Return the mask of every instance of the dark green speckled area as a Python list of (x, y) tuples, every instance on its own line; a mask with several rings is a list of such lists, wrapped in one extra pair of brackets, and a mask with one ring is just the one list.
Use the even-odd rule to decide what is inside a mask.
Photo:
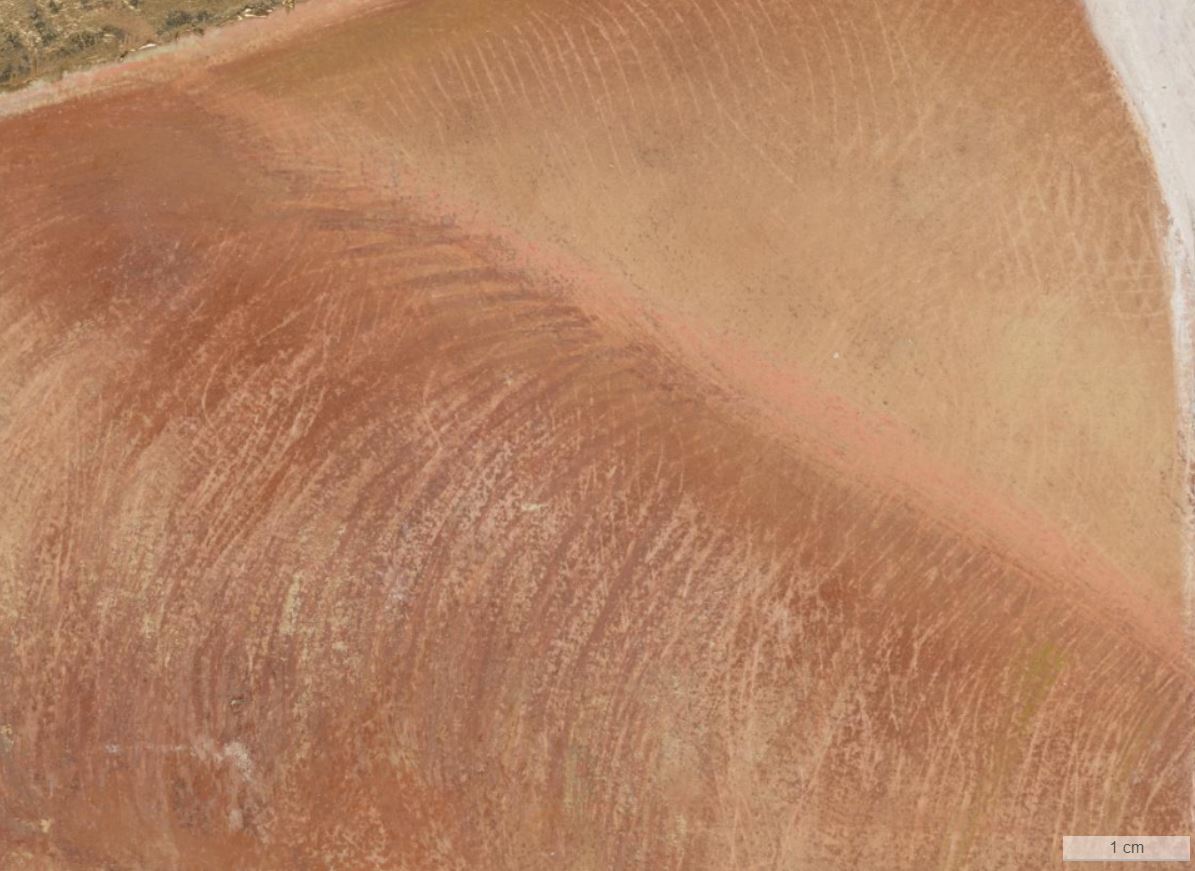
[(15, 90), (35, 80), (56, 78), (67, 71), (118, 59), (149, 45), (165, 43), (187, 34), (202, 33), (205, 29), (244, 17), (262, 16), (294, 0), (0, 0), (0, 90)]

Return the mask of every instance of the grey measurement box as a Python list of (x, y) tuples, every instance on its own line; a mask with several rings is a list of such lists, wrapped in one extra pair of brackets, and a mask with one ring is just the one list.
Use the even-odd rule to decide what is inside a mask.
[(1104, 862), (1190, 862), (1190, 836), (1154, 836), (1108, 835), (1104, 836), (1063, 836), (1063, 862), (1099, 861)]

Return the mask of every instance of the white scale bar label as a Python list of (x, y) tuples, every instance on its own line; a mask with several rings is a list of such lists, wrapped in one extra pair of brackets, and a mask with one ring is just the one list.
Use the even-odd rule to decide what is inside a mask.
[(1070, 862), (1094, 861), (1111, 862), (1190, 862), (1190, 836), (1160, 836), (1108, 835), (1104, 836), (1063, 836), (1063, 860)]

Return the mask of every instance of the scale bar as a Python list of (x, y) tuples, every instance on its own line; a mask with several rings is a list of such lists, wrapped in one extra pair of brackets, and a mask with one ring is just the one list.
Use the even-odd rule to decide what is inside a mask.
[(1063, 862), (1099, 861), (1104, 862), (1190, 862), (1190, 836), (1178, 836), (1106, 835), (1102, 836), (1064, 836), (1062, 840)]

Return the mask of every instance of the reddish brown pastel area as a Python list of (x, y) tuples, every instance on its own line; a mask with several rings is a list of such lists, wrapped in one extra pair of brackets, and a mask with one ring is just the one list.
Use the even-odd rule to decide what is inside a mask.
[(1061, 834), (1189, 832), (1195, 688), (1181, 623), (1180, 494), (1160, 206), (1146, 156), (1077, 6), (1052, 0), (997, 3), (447, 0), (352, 7), (310, 3), (282, 22), (254, 23), (137, 64), (66, 83), (0, 124), (0, 868), (693, 869), (1038, 869), (1057, 865)]

